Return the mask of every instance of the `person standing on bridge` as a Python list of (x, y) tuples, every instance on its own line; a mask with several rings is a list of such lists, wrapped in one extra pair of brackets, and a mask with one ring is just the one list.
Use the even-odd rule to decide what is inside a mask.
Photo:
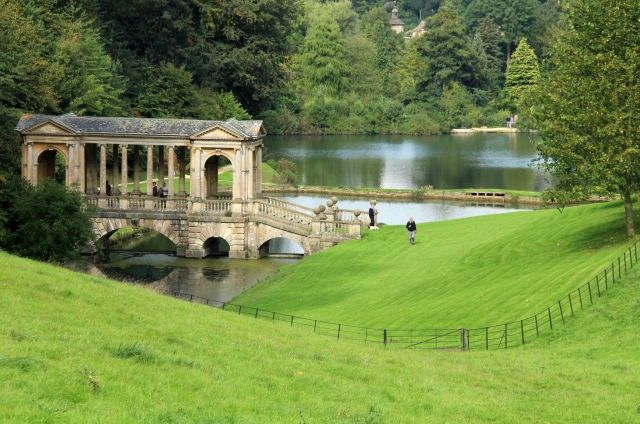
[(410, 217), (409, 220), (406, 225), (407, 231), (408, 229), (408, 234), (410, 245), (413, 245), (415, 241), (415, 235), (417, 231), (416, 224), (412, 217)]
[(160, 189), (160, 197), (163, 198), (167, 198), (168, 196), (168, 186), (167, 188), (165, 181), (164, 183), (163, 181), (162, 186)]

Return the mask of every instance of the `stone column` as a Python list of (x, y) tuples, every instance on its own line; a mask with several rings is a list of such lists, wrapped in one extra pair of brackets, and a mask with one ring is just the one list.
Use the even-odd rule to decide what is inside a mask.
[(120, 192), (118, 187), (119, 175), (119, 145), (115, 144), (113, 146), (113, 158), (112, 162), (113, 166), (112, 173), (112, 196), (117, 196)]
[(159, 188), (162, 186), (162, 182), (164, 181), (165, 172), (164, 157), (164, 146), (159, 146), (158, 163), (158, 180), (157, 185)]
[(175, 158), (175, 146), (169, 146), (168, 149), (168, 185), (167, 183), (168, 188), (168, 192), (169, 196), (174, 196), (174, 180)]
[(80, 185), (80, 192), (85, 194), (86, 190), (86, 186), (85, 173), (86, 168), (85, 157), (85, 144), (80, 144), (80, 142), (77, 146), (76, 164), (77, 172), (77, 178)]
[(133, 163), (134, 171), (134, 182), (132, 194), (138, 196), (140, 196), (141, 193), (139, 189), (140, 175), (140, 154), (139, 156), (140, 146), (138, 145), (134, 145), (134, 165)]
[(235, 149), (235, 157), (233, 170), (232, 197), (235, 200), (240, 200), (242, 197), (242, 157), (240, 149)]
[(100, 172), (99, 170), (100, 176), (100, 192), (101, 196), (107, 196), (106, 189), (107, 174), (106, 165), (106, 152), (107, 148), (106, 144), (100, 144)]
[(123, 195), (127, 195), (128, 189), (128, 169), (127, 150), (128, 146), (125, 144), (121, 145), (122, 151), (122, 163), (121, 167), (122, 173), (122, 188), (121, 192)]
[(27, 172), (26, 179), (33, 184), (34, 184), (34, 182), (33, 178), (34, 172), (33, 167), (34, 169), (33, 150), (33, 144), (34, 143), (30, 142), (27, 145)]
[(185, 178), (185, 168), (186, 170), (185, 161), (185, 147), (180, 145), (179, 150), (179, 190), (178, 197), (186, 197)]
[(249, 148), (247, 151), (247, 165), (246, 176), (247, 174), (246, 200), (254, 200), (254, 187), (255, 177), (257, 172), (255, 172), (255, 163), (254, 158), (255, 152), (255, 148)]
[(146, 194), (149, 196), (153, 196), (153, 146), (147, 146), (147, 190)]
[(203, 209), (202, 201), (201, 184), (201, 147), (191, 148), (190, 180), (191, 194), (192, 202), (191, 207), (194, 212), (201, 212)]
[(256, 197), (258, 198), (262, 197), (262, 181), (263, 177), (262, 170), (262, 146), (258, 146), (256, 149), (257, 154), (256, 155), (257, 166), (256, 187)]

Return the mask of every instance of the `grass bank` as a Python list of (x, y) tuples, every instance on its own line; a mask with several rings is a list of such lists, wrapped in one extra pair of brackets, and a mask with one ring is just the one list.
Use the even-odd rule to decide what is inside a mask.
[(349, 423), (516, 422), (555, 423), (592, 422), (625, 423), (640, 422), (637, 381), (640, 370), (638, 327), (640, 319), (639, 281), (635, 280), (616, 285), (599, 303), (560, 328), (523, 347), (507, 351), (447, 352), (392, 350), (376, 346), (340, 342), (283, 325), (245, 317), (164, 297), (143, 289), (85, 275), (0, 253), (0, 404), (0, 422), (120, 423), (197, 422), (230, 423)]
[(257, 307), (314, 319), (379, 328), (470, 328), (503, 323), (528, 317), (545, 309), (552, 303), (583, 284), (618, 256), (629, 243), (626, 236), (624, 210), (620, 201), (567, 208), (561, 214), (555, 209), (487, 216), (419, 224), (416, 245), (409, 245), (404, 226), (382, 226), (379, 231), (364, 231), (362, 240), (344, 243), (305, 259), (293, 266), (284, 267), (279, 273), (234, 299), (233, 303)]

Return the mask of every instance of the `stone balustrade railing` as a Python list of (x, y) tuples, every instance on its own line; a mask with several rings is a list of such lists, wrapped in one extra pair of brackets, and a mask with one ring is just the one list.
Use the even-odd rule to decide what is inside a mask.
[(284, 219), (301, 224), (311, 224), (313, 217), (296, 209), (291, 209), (287, 207), (267, 202), (263, 200), (255, 201), (255, 213), (272, 216), (278, 218)]
[(204, 212), (208, 214), (223, 215), (230, 214), (232, 210), (232, 206), (233, 202), (230, 200), (206, 200), (202, 203), (204, 203)]
[(262, 197), (261, 201), (277, 206), (298, 212), (313, 217), (314, 215), (313, 209), (304, 206), (289, 202), (285, 201), (281, 199), (270, 197)]

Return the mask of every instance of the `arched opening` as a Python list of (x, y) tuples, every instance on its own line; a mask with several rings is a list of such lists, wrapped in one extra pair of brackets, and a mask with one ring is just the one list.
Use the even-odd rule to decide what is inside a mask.
[(38, 170), (37, 181), (42, 182), (47, 178), (52, 179), (61, 184), (66, 184), (67, 178), (67, 167), (66, 160), (63, 154), (54, 149), (50, 149), (42, 152), (38, 158)]
[(145, 227), (132, 227), (128, 226), (110, 232), (101, 237), (96, 243), (97, 247), (107, 252), (122, 251), (142, 253), (175, 253), (178, 247), (166, 236), (158, 232)]
[(274, 257), (299, 257), (304, 256), (305, 252), (302, 246), (292, 240), (282, 237), (278, 237), (269, 240), (261, 245), (259, 249), (259, 257), (263, 257), (267, 256)]
[(229, 256), (230, 247), (228, 243), (224, 238), (218, 237), (212, 237), (207, 239), (203, 245), (204, 253), (204, 257), (211, 256)]

